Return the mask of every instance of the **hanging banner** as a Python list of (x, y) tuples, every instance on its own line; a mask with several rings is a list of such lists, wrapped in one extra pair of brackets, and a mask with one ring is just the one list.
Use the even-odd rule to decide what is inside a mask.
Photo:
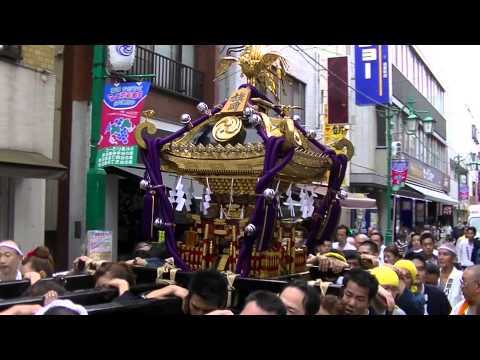
[(393, 159), (392, 162), (391, 170), (392, 184), (394, 186), (398, 186), (402, 187), (404, 186), (407, 179), (408, 173), (408, 160), (404, 159)]
[(134, 132), (136, 127), (139, 123), (145, 99), (148, 93), (150, 86), (150, 82), (129, 82), (125, 83), (106, 84), (105, 87), (102, 109), (100, 140), (98, 146), (97, 167), (102, 168), (109, 165), (132, 165), (137, 163), (138, 148), (134, 136)]
[(336, 57), (334, 58), (328, 58), (328, 111), (329, 109), (328, 118), (328, 124), (344, 124), (349, 122), (348, 113), (348, 57)]
[(469, 191), (468, 184), (464, 183), (461, 183), (459, 186), (459, 199), (460, 201), (464, 201), (469, 199)]
[(356, 105), (367, 105), (386, 104), (390, 102), (388, 51), (388, 45), (355, 45), (355, 75)]

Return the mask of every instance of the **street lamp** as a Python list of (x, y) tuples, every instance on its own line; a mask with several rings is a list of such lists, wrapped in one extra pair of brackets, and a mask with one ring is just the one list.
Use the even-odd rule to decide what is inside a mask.
[(407, 134), (410, 135), (414, 135), (416, 132), (417, 126), (417, 122), (418, 118), (416, 114), (411, 110), (409, 110), (409, 114), (407, 118)]
[(429, 115), (422, 120), (423, 125), (423, 129), (426, 135), (427, 134), (432, 134), (433, 132), (433, 125), (434, 119)]

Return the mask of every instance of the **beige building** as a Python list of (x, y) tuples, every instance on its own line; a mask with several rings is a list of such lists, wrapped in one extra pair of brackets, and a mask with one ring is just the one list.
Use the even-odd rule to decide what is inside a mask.
[(56, 179), (64, 174), (66, 168), (58, 163), (58, 150), (60, 123), (59, 108), (61, 89), (56, 74), (61, 72), (61, 47), (45, 45), (37, 46), (0, 45), (0, 239), (13, 239), (18, 242), (21, 248), (27, 251), (35, 246), (45, 244), (45, 232), (56, 228), (56, 181), (47, 179)]

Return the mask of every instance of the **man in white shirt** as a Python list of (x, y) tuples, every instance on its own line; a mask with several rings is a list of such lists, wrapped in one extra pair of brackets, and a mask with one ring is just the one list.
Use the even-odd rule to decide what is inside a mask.
[(479, 315), (478, 310), (480, 303), (480, 265), (476, 265), (467, 268), (464, 272), (461, 280), (461, 284), (462, 292), (464, 296), (464, 300), (458, 303), (452, 310), (451, 315)]
[(456, 259), (456, 250), (454, 245), (450, 243), (445, 243), (438, 248), (438, 264), (440, 268), (439, 288), (444, 292), (448, 299), (452, 308), (454, 308), (459, 303), (463, 301), (463, 297), (461, 283), (463, 272), (455, 268), (454, 264)]
[(384, 244), (384, 239), (383, 235), (379, 232), (373, 232), (370, 238), (378, 247), (379, 251), (379, 259), (380, 265), (383, 265), (384, 263), (384, 250), (386, 246)]
[(23, 254), (18, 246), (15, 242), (10, 240), (0, 242), (0, 281), (8, 281), (21, 280), (22, 276), (19, 270), (22, 262)]
[(348, 237), (348, 227), (344, 225), (339, 225), (336, 229), (336, 241), (332, 244), (332, 248), (334, 249), (341, 250), (356, 250), (356, 247), (352, 244), (354, 243), (354, 239), (350, 237)]
[(474, 246), (474, 242), (476, 234), (476, 227), (468, 227), (465, 232), (465, 239), (459, 241), (456, 248), (458, 257), (458, 261), (460, 262), (462, 267), (466, 268), (467, 267), (475, 265), (471, 260)]

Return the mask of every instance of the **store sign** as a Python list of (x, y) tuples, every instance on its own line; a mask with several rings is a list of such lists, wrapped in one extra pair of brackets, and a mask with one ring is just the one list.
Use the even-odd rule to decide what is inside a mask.
[(407, 179), (408, 173), (409, 164), (408, 160), (404, 159), (393, 159), (391, 169), (392, 185), (395, 186), (403, 187), (404, 186)]
[(450, 178), (444, 174), (440, 171), (427, 165), (422, 163), (416, 159), (410, 158), (409, 165), (409, 176), (418, 180), (424, 181), (439, 187), (448, 192), (450, 188)]
[(91, 230), (87, 232), (87, 256), (92, 259), (96, 261), (104, 260), (105, 261), (112, 261), (112, 240), (113, 238), (112, 231)]
[(98, 146), (97, 167), (102, 168), (109, 165), (132, 165), (137, 163), (138, 148), (135, 141), (134, 132), (139, 123), (145, 99), (148, 93), (150, 86), (150, 82), (127, 82), (125, 83), (106, 84), (105, 87), (102, 109), (100, 140)]
[(356, 105), (367, 105), (386, 104), (390, 102), (389, 76), (388, 53), (388, 45), (355, 45), (355, 75)]
[(453, 207), (449, 205), (443, 205), (442, 212), (443, 215), (450, 216), (453, 214)]

